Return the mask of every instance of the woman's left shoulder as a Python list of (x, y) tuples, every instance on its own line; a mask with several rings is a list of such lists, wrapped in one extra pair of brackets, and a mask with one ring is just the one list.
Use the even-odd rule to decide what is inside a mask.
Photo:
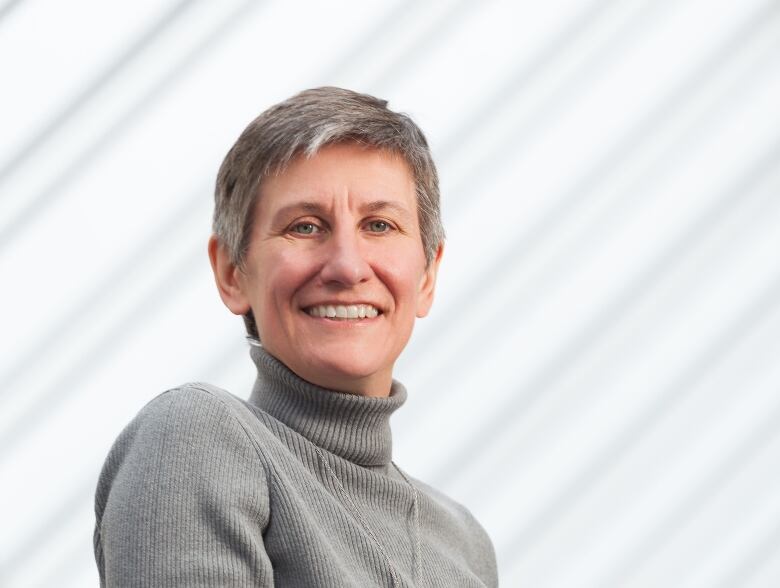
[(464, 505), (449, 496), (440, 490), (416, 478), (412, 478), (414, 485), (439, 506), (444, 509), (464, 525), (470, 527), (475, 525), (482, 529), (482, 528), (470, 510)]
[(412, 482), (427, 498), (433, 502), (436, 508), (445, 513), (448, 520), (446, 524), (440, 521), (446, 528), (449, 540), (455, 540), (461, 549), (466, 549), (466, 556), (470, 563), (472, 570), (490, 586), (497, 586), (497, 568), (495, 550), (492, 542), (486, 530), (467, 507), (436, 488), (415, 478), (411, 478)]

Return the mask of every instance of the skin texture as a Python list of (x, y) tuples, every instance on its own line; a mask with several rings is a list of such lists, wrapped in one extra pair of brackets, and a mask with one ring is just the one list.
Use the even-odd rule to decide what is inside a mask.
[[(252, 309), (263, 346), (302, 378), (326, 388), (369, 396), (388, 396), (391, 386), (393, 365), (408, 341), (416, 318), (427, 316), (431, 306), (442, 250), (441, 245), (434, 260), (426, 265), (418, 219), (414, 179), (406, 162), (394, 154), (349, 143), (324, 147), (310, 159), (299, 157), (281, 174), (264, 179), (256, 208), (248, 255), (243, 271), (230, 263), (227, 251), (214, 235), (209, 240), (208, 251), (221, 299), (233, 313), (241, 315)], [(317, 304), (361, 304), (371, 304), (382, 312), (378, 317), (356, 321), (342, 321), (310, 316), (305, 309)]]

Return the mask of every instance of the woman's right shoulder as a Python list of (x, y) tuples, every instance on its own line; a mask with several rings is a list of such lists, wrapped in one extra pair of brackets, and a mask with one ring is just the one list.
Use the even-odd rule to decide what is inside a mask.
[(179, 386), (163, 391), (146, 403), (129, 422), (122, 434), (135, 436), (142, 432), (174, 434), (185, 429), (197, 428), (207, 433), (216, 423), (231, 421), (233, 409), (228, 398), (231, 394), (214, 386), (207, 386), (200, 383), (186, 383)]
[[(191, 532), (203, 546), (213, 539), (214, 549), (225, 548), (225, 536), (243, 536), (232, 526), (250, 520), (264, 530), (270, 515), (269, 468), (262, 442), (242, 421), (243, 401), (216, 387), (199, 383), (189, 383), (163, 392), (147, 403), (128, 424), (113, 444), (100, 473), (95, 494), (95, 553), (100, 566), (110, 567), (111, 563), (104, 553), (114, 553), (114, 562), (137, 559), (139, 549), (148, 549), (148, 545), (166, 545), (175, 534), (187, 535), (186, 530), (198, 529), (202, 534)], [(148, 561), (137, 563), (139, 569), (144, 569)]]
[(162, 392), (147, 403), (127, 425), (116, 439), (107, 461), (134, 459), (157, 459), (180, 458), (186, 452), (189, 461), (196, 457), (242, 455), (261, 458), (257, 436), (257, 427), (251, 427), (252, 413), (246, 402), (219, 387), (201, 382), (189, 382)]
[(235, 412), (238, 406), (245, 403), (229, 392), (214, 385), (201, 382), (188, 382), (160, 393), (143, 406), (130, 423), (174, 423), (178, 420), (195, 420), (203, 424), (208, 424), (201, 421), (220, 420)]
[(241, 484), (244, 477), (236, 477), (235, 472), (244, 472), (256, 490), (264, 492), (269, 466), (256, 426), (251, 432), (247, 422), (250, 414), (244, 402), (231, 394), (214, 386), (201, 383), (189, 383), (165, 391), (148, 402), (126, 426), (113, 443), (100, 472), (96, 494), (96, 513), (99, 519), (111, 495), (130, 495), (156, 488), (156, 492), (180, 492), (189, 487), (189, 494), (198, 495), (204, 487)]

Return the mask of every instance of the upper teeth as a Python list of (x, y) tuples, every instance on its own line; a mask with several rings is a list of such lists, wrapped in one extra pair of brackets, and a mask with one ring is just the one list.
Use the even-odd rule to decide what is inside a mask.
[(322, 305), (310, 307), (307, 311), (311, 316), (325, 318), (352, 319), (373, 318), (378, 316), (379, 312), (374, 306), (361, 304), (359, 305)]

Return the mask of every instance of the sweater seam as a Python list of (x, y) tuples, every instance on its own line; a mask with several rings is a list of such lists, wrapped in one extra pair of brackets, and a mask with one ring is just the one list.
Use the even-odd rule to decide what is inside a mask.
[(204, 393), (218, 401), (224, 407), (231, 418), (240, 428), (249, 444), (253, 449), (263, 467), (263, 469), (268, 475), (268, 464), (263, 454), (259, 449), (256, 442), (247, 427), (235, 413), (234, 409), (217, 394), (206, 388), (200, 383), (188, 383), (176, 389), (193, 389)]

